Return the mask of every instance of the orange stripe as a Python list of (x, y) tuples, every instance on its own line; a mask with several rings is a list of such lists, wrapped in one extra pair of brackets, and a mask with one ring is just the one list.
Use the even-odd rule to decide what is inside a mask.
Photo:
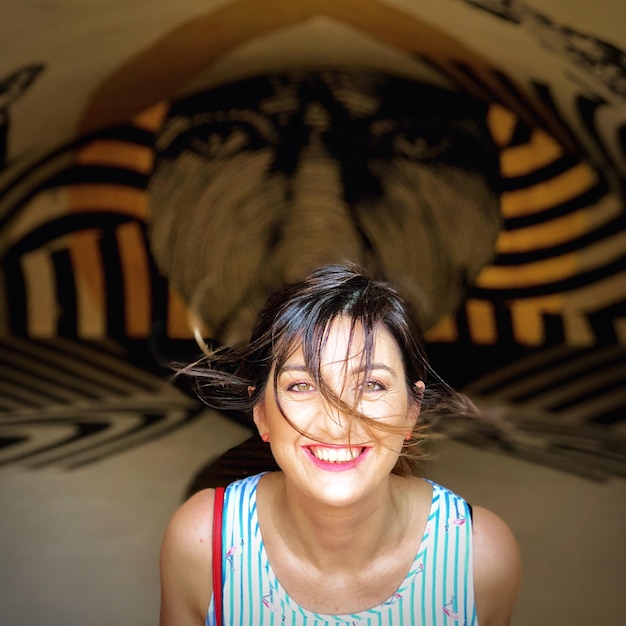
[(559, 295), (553, 295), (529, 300), (513, 301), (510, 305), (513, 324), (513, 332), (516, 341), (522, 344), (537, 345), (545, 342), (545, 327), (543, 315), (551, 313), (560, 313), (563, 301)]
[(102, 264), (98, 246), (99, 233), (94, 231), (82, 231), (72, 235), (70, 251), (75, 277), (77, 297), (78, 336), (86, 338), (104, 337), (106, 331), (106, 299), (104, 277)]
[(519, 287), (530, 287), (568, 278), (576, 274), (578, 269), (578, 258), (576, 254), (572, 253), (557, 258), (530, 264), (505, 267), (489, 266), (480, 273), (476, 282), (477, 286), (490, 289), (503, 289)]
[(94, 211), (109, 211), (124, 214), (139, 219), (144, 220), (147, 214), (145, 191), (139, 190), (120, 185), (87, 183), (66, 188), (68, 199), (68, 210), (78, 213), (86, 213)]
[(184, 339), (193, 338), (193, 334), (189, 326), (187, 306), (181, 296), (171, 287), (169, 291), (168, 308), (168, 313), (167, 336), (171, 339)]
[(133, 125), (148, 131), (156, 132), (161, 128), (168, 110), (168, 104), (164, 102), (161, 102), (151, 106), (132, 118)]
[(451, 314), (439, 320), (433, 327), (432, 327), (425, 332), (425, 339), (430, 342), (450, 342), (458, 340), (458, 332), (455, 320)]
[(473, 342), (481, 344), (493, 344), (497, 342), (498, 338), (493, 307), (492, 303), (482, 300), (469, 299), (466, 303), (466, 311), (468, 318), (468, 325)]
[(92, 142), (78, 153), (76, 157), (76, 163), (84, 165), (92, 165), (109, 166), (123, 168), (147, 174), (151, 171), (154, 159), (153, 149), (147, 147), (121, 141), (100, 139)]
[(499, 105), (495, 104), (489, 107), (487, 118), (487, 123), (494, 142), (500, 147), (505, 147), (510, 143), (518, 122), (518, 117), (509, 110)]
[(581, 163), (562, 174), (549, 180), (525, 189), (512, 192), (505, 192), (501, 194), (502, 210), (503, 215), (508, 218), (522, 216), (540, 212), (554, 205), (571, 200), (584, 193), (598, 181), (596, 175), (590, 167), (585, 164)]
[[(105, 270), (98, 267), (97, 256), (94, 252), (94, 234), (78, 233), (69, 236), (70, 245), (76, 283), (82, 289), (79, 316), (79, 327), (86, 329), (84, 336), (97, 336), (105, 333), (104, 304), (103, 278), (100, 273)], [(146, 195), (144, 191), (120, 185), (106, 184), (86, 183), (65, 187), (68, 212), (81, 214), (98, 211), (117, 213), (125, 215), (144, 221), (146, 217)], [(78, 154), (77, 163), (81, 158), (90, 159), (101, 159), (98, 150), (98, 142), (94, 142)], [(142, 154), (144, 166), (148, 161), (149, 157), (147, 152), (132, 147), (125, 154), (137, 162), (138, 155)], [(119, 151), (114, 157), (119, 158), (121, 153)]]
[(564, 154), (564, 148), (551, 137), (543, 131), (535, 130), (532, 134), (529, 143), (523, 145), (510, 147), (501, 152), (501, 169), (503, 176), (508, 177), (518, 176), (528, 174), (553, 162)]
[(28, 313), (27, 326), (29, 335), (35, 337), (51, 337), (56, 334), (58, 313), (57, 298), (57, 286), (50, 256), (50, 250), (42, 248), (23, 256), (21, 262), (24, 273), (27, 298), (27, 309)]
[(124, 281), (124, 300), (126, 333), (128, 337), (148, 337), (151, 330), (151, 297), (149, 263), (146, 252), (144, 239), (137, 223), (131, 223), (121, 226), (117, 231), (117, 236)]
[(565, 243), (587, 233), (587, 218), (581, 210), (576, 212), (553, 220), (548, 223), (532, 227), (500, 232), (496, 247), (499, 253), (506, 253), (527, 252)]

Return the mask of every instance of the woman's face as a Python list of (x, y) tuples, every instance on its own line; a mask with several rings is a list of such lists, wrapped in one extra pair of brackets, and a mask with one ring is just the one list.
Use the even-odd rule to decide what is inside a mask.
[(362, 370), (363, 337), (357, 326), (350, 344), (350, 318), (341, 317), (332, 322), (327, 341), (321, 356), (321, 375), (330, 389), (346, 403), (368, 417), (382, 424), (396, 427), (398, 432), (367, 428), (362, 420), (344, 414), (325, 399), (305, 366), (302, 349), (296, 350), (278, 373), (277, 386), (278, 403), (293, 424), (306, 435), (299, 434), (282, 415), (272, 388), (273, 368), (265, 392), (254, 410), (254, 419), (260, 433), (269, 434), (272, 451), (289, 484), (314, 497), (339, 505), (364, 497), (388, 478), (398, 458), (406, 433), (412, 430), (420, 410), (406, 384), (404, 367), (398, 347), (390, 334), (381, 327), (375, 335), (371, 368), (367, 373)]

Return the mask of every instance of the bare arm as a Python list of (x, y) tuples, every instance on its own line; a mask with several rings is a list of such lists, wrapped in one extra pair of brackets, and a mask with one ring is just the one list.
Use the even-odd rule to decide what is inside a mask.
[(212, 520), (214, 492), (211, 488), (195, 494), (176, 511), (169, 524), (165, 533), (161, 549), (160, 565), (161, 587), (160, 626), (204, 626), (212, 590)]
[(474, 557), (474, 580), (476, 607), (479, 626), (509, 626), (513, 608), (519, 589), (521, 573), (520, 556), (516, 540), (507, 525), (496, 515), (479, 507), (475, 507), (473, 529)]

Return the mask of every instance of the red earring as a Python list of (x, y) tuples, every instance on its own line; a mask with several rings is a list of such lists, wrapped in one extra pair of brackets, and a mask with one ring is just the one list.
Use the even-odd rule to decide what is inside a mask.
[(261, 436), (263, 442), (268, 442), (270, 437), (268, 433), (263, 433)]
[(411, 439), (412, 435), (411, 431), (407, 432), (405, 436), (405, 440), (408, 441)]

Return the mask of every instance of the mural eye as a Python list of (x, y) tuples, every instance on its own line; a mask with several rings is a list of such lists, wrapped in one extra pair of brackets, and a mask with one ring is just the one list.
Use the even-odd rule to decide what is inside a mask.
[(451, 144), (451, 138), (443, 132), (439, 132), (435, 129), (424, 129), (423, 132), (414, 132), (399, 133), (394, 136), (392, 143), (394, 153), (418, 160), (431, 160), (439, 158), (443, 153), (447, 151)]
[(224, 122), (212, 124), (206, 128), (205, 132), (195, 132), (193, 138), (189, 144), (190, 149), (197, 153), (210, 158), (223, 158), (233, 156), (245, 150), (256, 150), (267, 144), (253, 124)]
[(170, 118), (157, 139), (156, 147), (160, 157), (172, 159), (179, 157), (182, 153), (190, 151), (210, 159), (232, 157), (244, 151), (255, 151), (276, 143), (276, 133), (274, 125), (268, 117), (248, 109), (235, 108), (229, 109), (225, 108), (199, 113), (180, 105), (172, 110)]
[(245, 129), (239, 126), (234, 126), (230, 128), (221, 128), (209, 134), (204, 141), (198, 138), (194, 138), (190, 145), (194, 151), (205, 156), (216, 158), (234, 155), (250, 146), (251, 140), (249, 132)]
[(426, 161), (438, 159), (452, 147), (452, 140), (450, 131), (435, 122), (416, 125), (416, 120), (390, 120), (384, 119), (375, 121), (370, 128), (372, 140), (375, 145), (373, 152), (389, 157), (400, 156), (413, 160)]

